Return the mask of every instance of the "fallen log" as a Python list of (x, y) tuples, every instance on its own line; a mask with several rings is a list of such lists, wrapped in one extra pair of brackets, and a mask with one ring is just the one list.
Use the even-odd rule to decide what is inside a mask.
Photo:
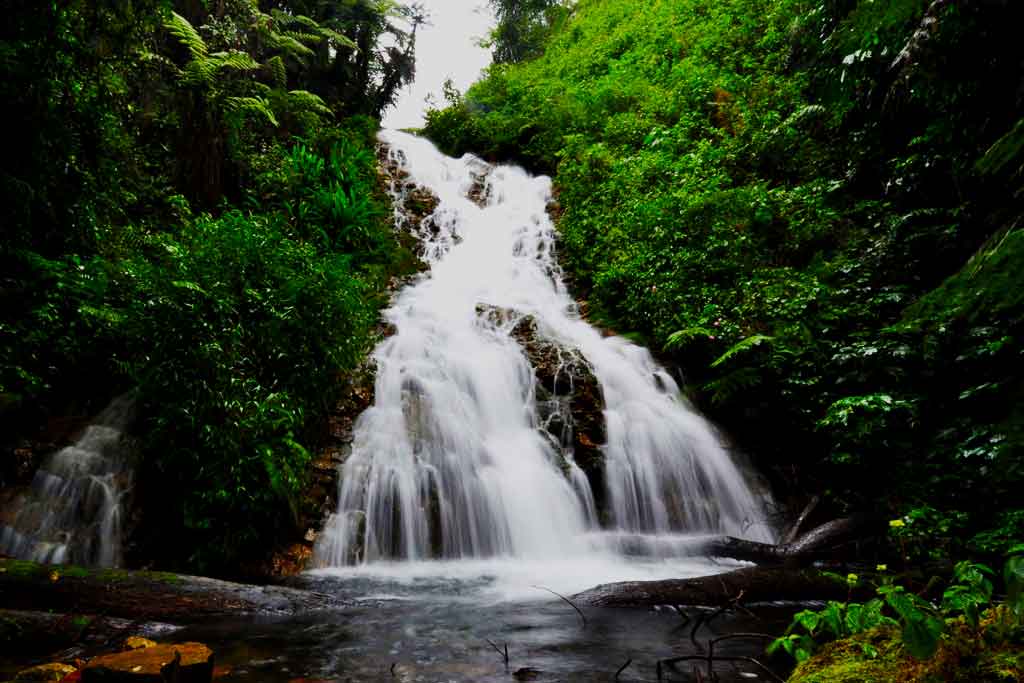
[(712, 557), (722, 557), (768, 565), (779, 564), (805, 566), (824, 554), (828, 554), (840, 547), (875, 533), (873, 526), (873, 518), (862, 516), (855, 516), (835, 520), (814, 528), (793, 541), (776, 545), (757, 542), (728, 536), (714, 537), (706, 541), (701, 551)]
[[(744, 603), (783, 601), (846, 600), (851, 594), (851, 588), (845, 583), (814, 569), (795, 569), (783, 567), (746, 567), (721, 574), (692, 578), (603, 584), (573, 596), (574, 601), (595, 606), (620, 607), (666, 605), (684, 605), (717, 607), (727, 604), (742, 592)], [(867, 589), (853, 588), (853, 596), (867, 595)]]

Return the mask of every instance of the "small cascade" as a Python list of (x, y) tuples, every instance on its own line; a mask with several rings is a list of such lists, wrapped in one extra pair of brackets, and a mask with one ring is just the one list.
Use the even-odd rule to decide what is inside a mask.
[(645, 542), (654, 554), (683, 545), (667, 540), (683, 534), (725, 533), (768, 542), (773, 536), (763, 513), (764, 496), (754, 491), (711, 426), (686, 403), (677, 384), (646, 350), (618, 337), (606, 337), (582, 319), (564, 284), (555, 254), (556, 233), (546, 210), (552, 198), (550, 180), (510, 166), (490, 166), (470, 155), (458, 160), (443, 156), (426, 140), (386, 130), (380, 136), (401, 179), (392, 186), (396, 208), (407, 205), (411, 191), (430, 194), (433, 212), (413, 221), (399, 213), (395, 221), (420, 238), (430, 270), (398, 293), (384, 317), (395, 333), (376, 348), (375, 403), (357, 419), (351, 455), (342, 466), (338, 510), (328, 520), (315, 548), (315, 563), (323, 568), (380, 561), (501, 557), (544, 559), (626, 552)]
[(0, 530), (0, 553), (23, 559), (52, 564), (72, 564), (103, 567), (119, 567), (123, 562), (122, 548), (126, 499), (131, 489), (132, 477), (128, 464), (128, 445), (124, 431), (131, 418), (134, 399), (127, 394), (114, 400), (82, 434), (75, 443), (52, 454), (35, 474), (30, 490), (16, 500), (3, 517), (5, 523)]

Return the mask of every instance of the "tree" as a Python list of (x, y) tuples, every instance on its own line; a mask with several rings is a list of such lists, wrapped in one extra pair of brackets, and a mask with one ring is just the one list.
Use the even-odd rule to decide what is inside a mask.
[(488, 0), (495, 13), (497, 24), (490, 34), (489, 44), (493, 49), (492, 57), (495, 63), (515, 63), (533, 59), (543, 53), (543, 45), (560, 15), (558, 10), (562, 8), (559, 0)]

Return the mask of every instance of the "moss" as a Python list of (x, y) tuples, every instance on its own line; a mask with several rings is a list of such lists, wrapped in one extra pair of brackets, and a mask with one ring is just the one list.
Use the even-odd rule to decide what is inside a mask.
[(959, 273), (955, 274), (909, 309), (905, 320), (907, 325), (942, 325), (960, 317), (971, 324), (985, 324), (1005, 316), (1015, 320), (1020, 318), (1024, 305), (1024, 290), (1018, 286), (1021, 267), (1024, 262), (1024, 230), (1000, 231), (993, 236)]
[[(789, 679), (789, 683), (945, 683), (1000, 683), (1024, 680), (1024, 645), (1015, 638), (998, 610), (990, 610), (983, 619), (981, 633), (975, 632), (961, 619), (947, 619), (945, 633), (934, 656), (926, 660), (915, 659), (903, 649), (898, 628), (874, 629), (824, 646), (818, 653), (798, 666)], [(877, 653), (874, 657), (869, 656), (870, 651)]]
[[(905, 681), (901, 669), (903, 654), (898, 632), (890, 628), (882, 628), (869, 631), (850, 638), (831, 643), (823, 647), (816, 655), (800, 664), (789, 679), (790, 683), (862, 683), (868, 681), (880, 683)], [(867, 657), (864, 650), (872, 646), (879, 653), (873, 658)]]
[(42, 574), (44, 570), (44, 566), (37, 563), (23, 560), (0, 560), (0, 575), (5, 574), (9, 576), (22, 578), (32, 576), (36, 574)]
[(66, 577), (79, 578), (87, 578), (90, 574), (90, 570), (84, 567), (72, 566), (63, 566), (58, 570), (60, 574)]
[(93, 579), (100, 582), (115, 583), (135, 580), (163, 583), (177, 583), (181, 581), (180, 575), (167, 572), (143, 571), (133, 571), (122, 569), (92, 569), (71, 565), (51, 566), (28, 561), (7, 559), (0, 561), (0, 577), (7, 576), (17, 578), (42, 578), (48, 576), (53, 580), (69, 579)]

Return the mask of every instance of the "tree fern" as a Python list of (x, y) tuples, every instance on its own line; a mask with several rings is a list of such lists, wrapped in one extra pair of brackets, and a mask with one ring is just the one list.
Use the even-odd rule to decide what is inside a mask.
[(235, 50), (215, 53), (209, 57), (216, 70), (223, 69), (229, 69), (241, 71), (246, 71), (258, 69), (259, 65), (248, 53)]
[(323, 41), (323, 36), (316, 33), (312, 33), (299, 31), (285, 31), (282, 35), (305, 44), (311, 44), (316, 45)]
[(329, 116), (334, 115), (331, 110), (320, 97), (315, 94), (305, 90), (292, 90), (288, 92), (289, 98), (289, 104), (297, 108), (316, 112), (317, 113)]
[(336, 48), (358, 49), (355, 42), (343, 34), (330, 28), (322, 27), (319, 30), (321, 35), (332, 42)]

